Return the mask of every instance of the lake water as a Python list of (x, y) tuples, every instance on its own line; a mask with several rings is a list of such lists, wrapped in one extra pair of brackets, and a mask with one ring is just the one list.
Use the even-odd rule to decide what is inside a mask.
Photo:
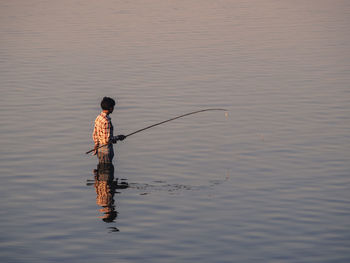
[[(345, 0), (250, 0), (199, 0), (177, 1), (165, 0), (131, 1), (124, 0), (80, 1), (15, 0), (0, 2), (0, 122), (0, 180), (0, 262), (150, 262), (154, 263), (181, 262), (223, 263), (228, 262), (350, 262), (350, 2)], [(117, 134), (127, 134), (154, 123), (192, 111), (208, 108), (226, 108), (230, 114), (226, 118), (224, 112), (205, 112), (183, 118), (131, 136), (115, 146), (114, 169), (107, 170), (114, 178), (114, 183), (94, 180), (97, 158), (84, 153), (93, 147), (91, 135), (94, 120), (100, 111), (99, 104), (103, 96), (117, 98), (117, 109), (111, 116)]]

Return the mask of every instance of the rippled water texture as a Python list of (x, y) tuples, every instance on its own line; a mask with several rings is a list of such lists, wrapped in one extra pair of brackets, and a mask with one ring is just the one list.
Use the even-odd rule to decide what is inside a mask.
[[(154, 263), (179, 262), (350, 262), (350, 2), (339, 0), (250, 0), (206, 0), (92, 1), (65, 0), (59, 1), (16, 0), (0, 2), (0, 143), (1, 147), (0, 164), (0, 262), (150, 262)], [(102, 96), (110, 96), (118, 99), (117, 109), (111, 116), (117, 134), (126, 134), (177, 115), (207, 108), (228, 108), (228, 117), (222, 112), (205, 112), (183, 118), (134, 135), (116, 145), (113, 166), (97, 170), (97, 158), (84, 154), (93, 146), (91, 137), (93, 122), (100, 110), (99, 104)]]

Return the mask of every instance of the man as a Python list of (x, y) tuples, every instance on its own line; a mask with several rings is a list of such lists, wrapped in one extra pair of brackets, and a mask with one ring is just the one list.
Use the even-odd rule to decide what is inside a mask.
[[(102, 113), (96, 117), (95, 124), (93, 134), (93, 139), (95, 144), (94, 149), (94, 155), (98, 154), (97, 155), (100, 163), (111, 163), (114, 156), (113, 144), (115, 144), (118, 140), (122, 141), (127, 137), (123, 135), (113, 136), (113, 126), (109, 115), (114, 111), (115, 101), (111, 98), (105, 96), (101, 102)], [(97, 148), (103, 145), (107, 145), (100, 148)]]

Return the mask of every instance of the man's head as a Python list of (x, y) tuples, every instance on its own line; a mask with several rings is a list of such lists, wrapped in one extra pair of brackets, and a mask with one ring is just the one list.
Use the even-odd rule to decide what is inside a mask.
[(116, 103), (115, 104), (115, 100), (109, 97), (104, 97), (101, 102), (101, 106), (102, 110), (106, 111), (113, 112), (114, 107)]

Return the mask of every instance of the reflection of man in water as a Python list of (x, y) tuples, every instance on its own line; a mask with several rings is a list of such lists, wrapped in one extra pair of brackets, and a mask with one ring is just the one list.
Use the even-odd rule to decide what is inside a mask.
[(112, 163), (99, 163), (97, 167), (94, 171), (95, 175), (95, 179), (94, 186), (97, 194), (96, 201), (97, 204), (102, 207), (99, 211), (104, 214), (101, 218), (108, 223), (113, 222), (117, 216), (117, 211), (115, 210), (114, 199), (114, 194), (116, 193), (116, 189), (123, 189), (128, 187), (128, 185), (125, 181), (118, 184), (118, 179), (114, 182), (114, 167)]
[[(95, 124), (93, 134), (93, 138), (95, 146), (94, 147), (94, 154), (97, 154), (100, 163), (111, 163), (114, 156), (113, 145), (119, 140), (124, 140), (125, 136), (123, 135), (113, 136), (113, 126), (109, 115), (114, 111), (115, 101), (111, 98), (105, 96), (101, 102), (102, 113), (96, 117)], [(98, 147), (103, 145), (107, 145), (105, 146), (98, 149)]]

